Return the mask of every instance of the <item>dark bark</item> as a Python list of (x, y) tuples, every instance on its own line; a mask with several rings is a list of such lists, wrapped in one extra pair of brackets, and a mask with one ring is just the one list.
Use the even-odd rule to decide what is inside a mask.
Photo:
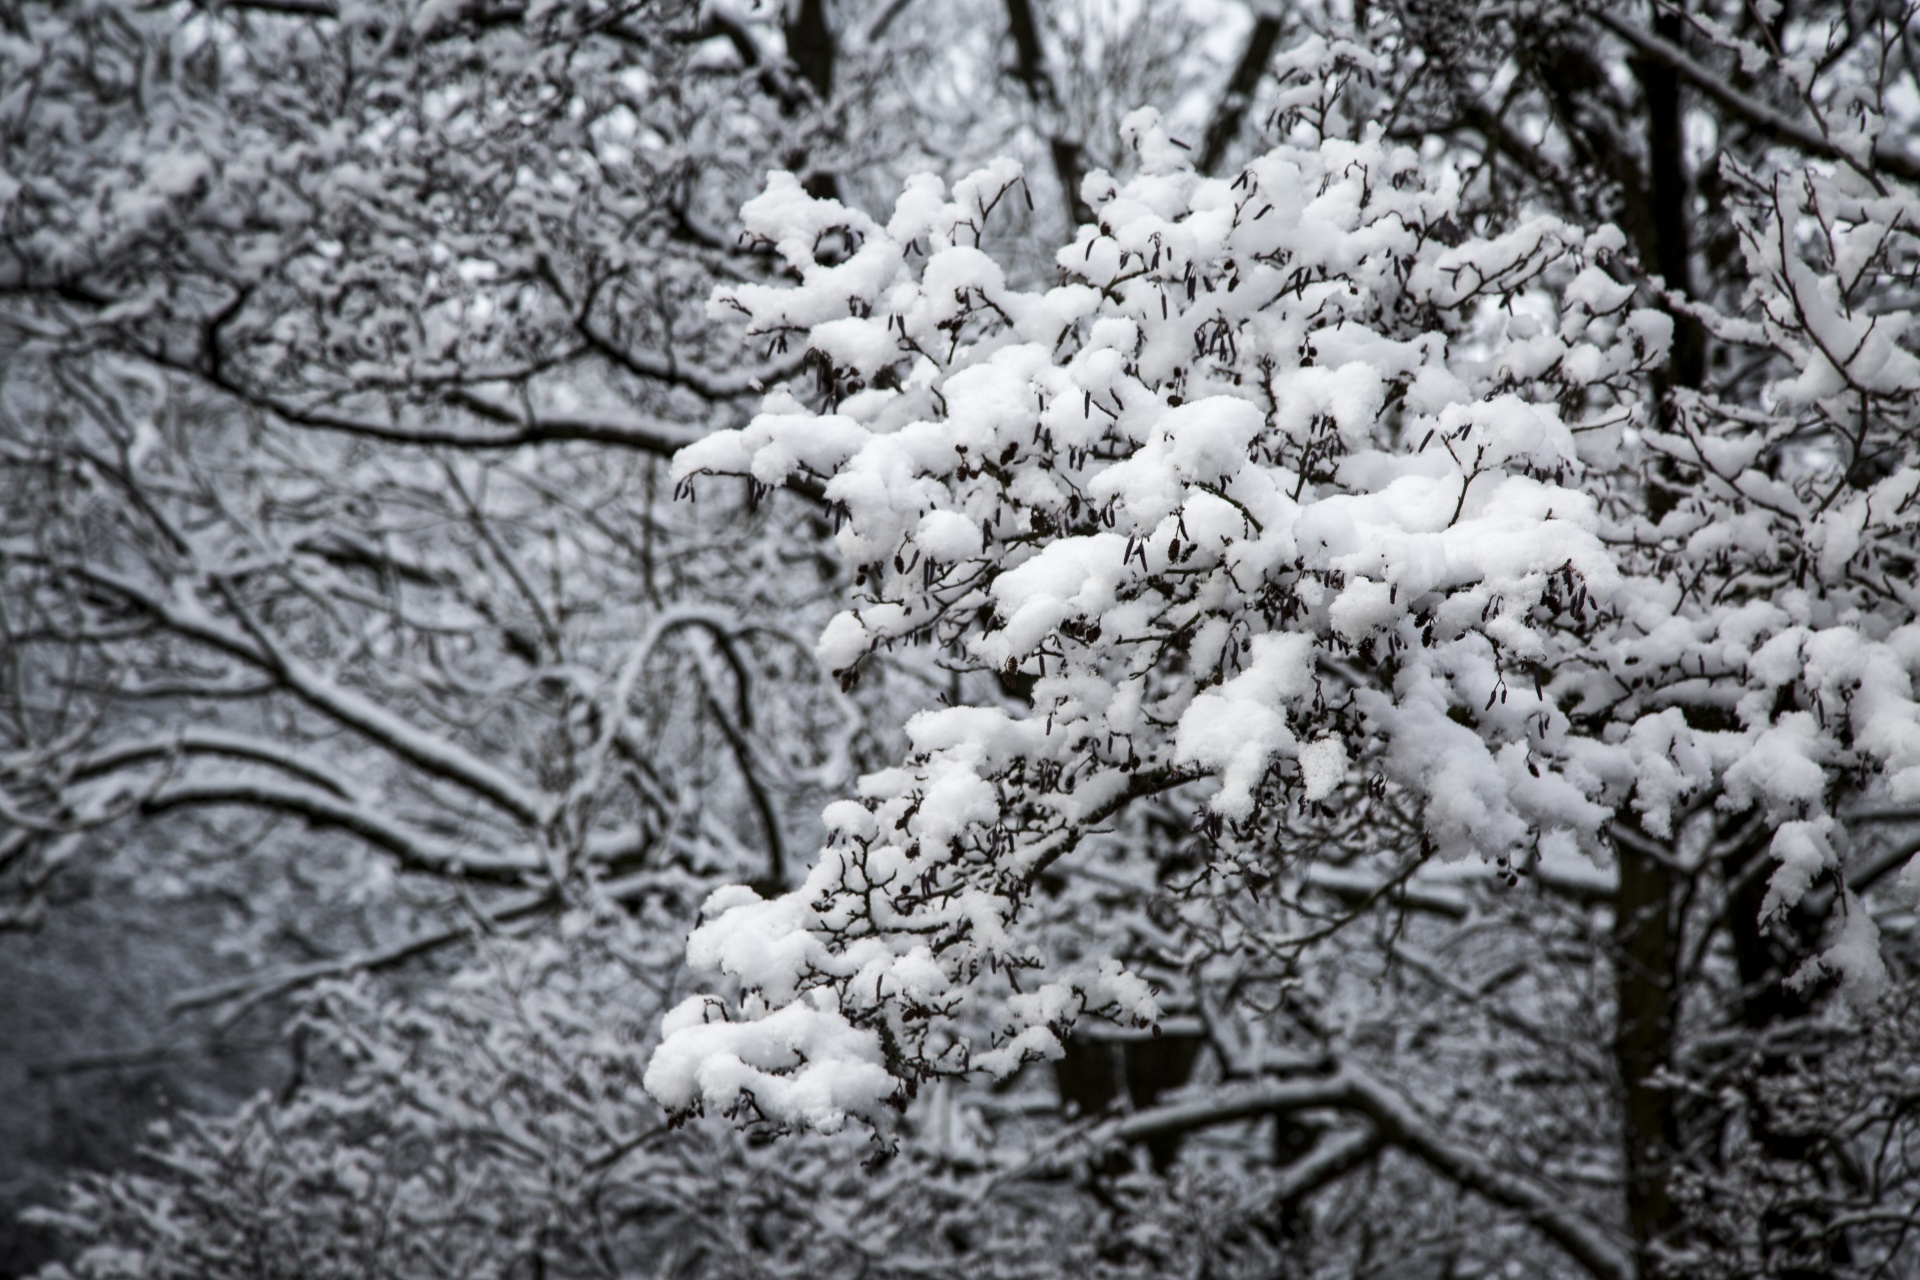
[[(1153, 1106), (1162, 1095), (1187, 1083), (1205, 1040), (1202, 1035), (1171, 1033), (1151, 1039), (1114, 1040), (1084, 1034), (1067, 1039), (1063, 1057), (1054, 1064), (1061, 1099), (1085, 1116), (1099, 1116), (1124, 1098), (1131, 1109), (1140, 1112)], [(1177, 1156), (1182, 1136), (1178, 1131), (1147, 1135), (1142, 1140), (1157, 1171), (1169, 1170)], [(1104, 1171), (1118, 1174), (1128, 1167), (1123, 1159), (1109, 1162)]]
[(1613, 843), (1620, 876), (1614, 927), (1616, 1014), (1613, 1054), (1620, 1079), (1627, 1179), (1625, 1198), (1640, 1276), (1659, 1275), (1658, 1252), (1662, 1245), (1675, 1243), (1681, 1219), (1670, 1185), (1679, 1137), (1664, 1076), (1673, 1063), (1673, 1040), (1678, 1007), (1679, 907), (1684, 885), (1662, 845), (1636, 826), (1621, 826)]
[(1246, 47), (1231, 76), (1207, 128), (1198, 164), (1200, 172), (1210, 174), (1215, 172), (1242, 126), (1254, 92), (1272, 56), (1281, 26), (1278, 17), (1263, 13), (1255, 22)]
[(1759, 1046), (1743, 1085), (1746, 1126), (1768, 1167), (1762, 1177), (1778, 1170), (1795, 1170), (1793, 1189), (1761, 1212), (1759, 1225), (1769, 1275), (1784, 1280), (1828, 1280), (1842, 1273), (1851, 1259), (1845, 1232), (1834, 1229), (1831, 1198), (1818, 1192), (1829, 1179), (1823, 1166), (1829, 1135), (1810, 1132), (1781, 1114), (1781, 1099), (1792, 1093), (1797, 1082), (1818, 1072), (1818, 1059), (1807, 1044), (1791, 1048), (1792, 1040), (1775, 1034), (1810, 1017), (1823, 993), (1820, 984), (1790, 985), (1788, 980), (1818, 948), (1825, 913), (1808, 902), (1771, 918), (1762, 915), (1771, 870), (1770, 829), (1756, 822), (1748, 839), (1734, 842), (1723, 857), (1721, 870), (1729, 889), (1724, 915), (1740, 985), (1739, 1018)]
[[(799, 0), (789, 7), (784, 29), (788, 58), (811, 91), (816, 110), (824, 110), (832, 99), (836, 53), (833, 35), (826, 16), (826, 0)], [(796, 164), (795, 168), (807, 172), (804, 184), (809, 194), (821, 199), (839, 199), (840, 191), (837, 175), (830, 171)]]
[(1013, 72), (1044, 117), (1051, 160), (1061, 189), (1065, 213), (1070, 227), (1093, 220), (1093, 213), (1080, 196), (1081, 183), (1085, 173), (1084, 150), (1079, 142), (1067, 136), (1060, 128), (1060, 102), (1057, 89), (1047, 69), (1038, 21), (1030, 0), (1006, 0), (1009, 28), (1015, 51)]
[[(1627, 1163), (1627, 1210), (1641, 1276), (1662, 1274), (1661, 1248), (1679, 1243), (1684, 1217), (1672, 1191), (1680, 1144), (1673, 1100), (1661, 1078), (1674, 1064), (1679, 993), (1678, 972), (1683, 906), (1690, 884), (1665, 844), (1636, 829), (1629, 838), (1615, 840), (1621, 882), (1615, 920), (1617, 1018), (1614, 1051), (1621, 1082)], [(1636, 189), (1627, 174), (1622, 202), (1633, 215), (1626, 228), (1642, 263), (1657, 272), (1672, 290), (1691, 296), (1691, 185), (1685, 162), (1680, 78), (1670, 65), (1642, 57), (1633, 64), (1644, 102), (1645, 187)], [(1663, 419), (1671, 416), (1674, 390), (1700, 387), (1704, 376), (1705, 334), (1696, 319), (1669, 309), (1674, 322), (1673, 346), (1666, 368), (1656, 376), (1655, 389)], [(1656, 516), (1675, 502), (1680, 487), (1668, 473), (1650, 482), (1649, 508)], [(1654, 21), (1661, 36), (1677, 38), (1682, 18), (1662, 11)]]
[[(1681, 79), (1672, 65), (1644, 56), (1636, 60), (1635, 70), (1645, 96), (1649, 207), (1649, 222), (1640, 231), (1642, 243), (1635, 245), (1644, 263), (1657, 271), (1669, 288), (1689, 297), (1695, 295), (1691, 266), (1692, 188), (1685, 164)], [(1698, 320), (1673, 311), (1674, 337), (1664, 390), (1700, 388), (1705, 370), (1705, 333)], [(1672, 45), (1683, 36), (1682, 17), (1664, 10), (1654, 17), (1655, 34)]]

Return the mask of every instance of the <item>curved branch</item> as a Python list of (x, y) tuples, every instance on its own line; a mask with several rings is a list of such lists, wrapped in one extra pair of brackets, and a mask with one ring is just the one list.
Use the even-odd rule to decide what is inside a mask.
[(344, 829), (394, 857), (405, 869), (517, 887), (542, 869), (537, 861), (475, 854), (425, 839), (370, 808), (316, 789), (284, 785), (261, 779), (236, 779), (219, 782), (194, 779), (163, 786), (140, 804), (141, 812), (155, 814), (183, 808), (234, 806), (257, 808), (297, 817), (313, 825)]
[(446, 401), (501, 426), (497, 430), (425, 425), (407, 426), (361, 418), (317, 408), (303, 408), (287, 400), (254, 391), (228, 378), (197, 370), (195, 375), (238, 401), (294, 425), (397, 444), (480, 450), (509, 450), (537, 444), (580, 442), (617, 446), (668, 458), (703, 435), (652, 421), (619, 422), (576, 417), (544, 418), (518, 413), (465, 389), (448, 392)]
[(73, 769), (73, 778), (97, 778), (128, 767), (182, 755), (222, 756), (267, 765), (295, 776), (344, 799), (349, 793), (331, 773), (290, 752), (286, 743), (254, 738), (248, 735), (212, 729), (184, 729), (173, 733), (112, 744), (80, 760)]
[[(323, 960), (289, 966), (263, 974), (255, 973), (183, 992), (168, 1005), (168, 1012), (176, 1015), (196, 1009), (225, 1006), (217, 1022), (229, 1025), (248, 1009), (264, 1001), (336, 976), (387, 969), (462, 941), (475, 933), (517, 922), (562, 907), (566, 900), (556, 889), (548, 888), (500, 905), (455, 924), (430, 929), (400, 941)], [(600, 885), (600, 892), (608, 901), (627, 905), (654, 893), (673, 892), (677, 886), (663, 885), (656, 877), (645, 873)]]

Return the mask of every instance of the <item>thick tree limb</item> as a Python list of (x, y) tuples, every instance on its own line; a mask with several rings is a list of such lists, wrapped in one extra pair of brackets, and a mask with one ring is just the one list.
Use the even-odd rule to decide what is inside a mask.
[[(330, 978), (384, 969), (450, 946), (472, 935), (474, 924), (464, 922), (424, 932), (395, 943), (335, 958), (282, 968), (264, 976), (256, 974), (191, 990), (169, 1003), (168, 1013), (177, 1015), (198, 1009), (225, 1006), (219, 1022), (229, 1024), (247, 1010), (263, 1002)], [(549, 891), (523, 898), (483, 914), (485, 926), (507, 925), (557, 907), (558, 899)]]
[(1370, 1075), (1349, 1065), (1340, 1072), (1349, 1085), (1351, 1103), (1378, 1126), (1386, 1140), (1462, 1186), (1499, 1206), (1516, 1212), (1599, 1280), (1635, 1280), (1636, 1272), (1631, 1256), (1602, 1229), (1567, 1207), (1563, 1195), (1499, 1168), (1476, 1151), (1451, 1141), (1428, 1123), (1409, 1103)]
[(332, 773), (290, 751), (285, 742), (271, 741), (217, 729), (187, 728), (173, 733), (117, 743), (84, 757), (73, 769), (74, 778), (97, 777), (145, 763), (180, 756), (213, 756), (244, 760), (273, 767), (346, 799), (348, 793)]
[[(190, 374), (237, 401), (292, 425), (398, 444), (480, 450), (507, 450), (534, 445), (575, 441), (611, 445), (668, 458), (684, 446), (700, 438), (700, 433), (649, 419), (625, 421), (579, 417), (536, 417), (500, 404), (464, 387), (445, 392), (446, 402), (499, 425), (498, 429), (422, 424), (407, 425), (353, 416), (326, 408), (303, 406), (287, 398), (256, 391), (218, 372), (184, 367), (174, 362), (155, 361), (166, 368)], [(716, 398), (749, 393), (744, 381), (737, 392), (716, 393)], [(645, 373), (645, 368), (629, 366), (631, 371)]]

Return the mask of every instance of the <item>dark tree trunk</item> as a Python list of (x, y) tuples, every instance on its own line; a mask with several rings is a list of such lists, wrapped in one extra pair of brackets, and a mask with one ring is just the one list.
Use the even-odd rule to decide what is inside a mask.
[(1678, 1135), (1671, 1101), (1662, 1077), (1673, 1061), (1673, 1040), (1678, 1003), (1677, 969), (1682, 880), (1671, 864), (1660, 856), (1658, 843), (1637, 828), (1629, 828), (1614, 844), (1619, 876), (1614, 928), (1616, 1017), (1613, 1051), (1622, 1091), (1627, 1209), (1640, 1274), (1645, 1278), (1660, 1274), (1656, 1259), (1661, 1245), (1675, 1242), (1681, 1221), (1670, 1183)]
[[(1769, 882), (1770, 830), (1757, 824), (1751, 838), (1734, 843), (1723, 858), (1722, 871), (1729, 889), (1725, 918), (1740, 984), (1739, 1016), (1761, 1047), (1750, 1065), (1744, 1088), (1747, 1130), (1767, 1167), (1759, 1173), (1770, 1180), (1784, 1175), (1791, 1186), (1762, 1212), (1759, 1224), (1768, 1276), (1786, 1280), (1833, 1280), (1850, 1260), (1846, 1236), (1832, 1224), (1831, 1199), (1818, 1191), (1830, 1178), (1822, 1166), (1828, 1135), (1812, 1132), (1781, 1114), (1781, 1098), (1793, 1090), (1796, 1078), (1817, 1074), (1819, 1065), (1806, 1046), (1786, 1048), (1775, 1033), (1810, 1016), (1823, 992), (1819, 984), (1792, 986), (1787, 981), (1818, 947), (1824, 914), (1806, 905), (1767, 920), (1761, 914)], [(1736, 1176), (1753, 1177), (1755, 1170), (1736, 1170)]]
[[(826, 0), (798, 0), (789, 5), (784, 31), (788, 56), (795, 69), (812, 91), (816, 109), (824, 111), (832, 99), (836, 50), (826, 13)], [(817, 198), (839, 199), (840, 190), (836, 175), (829, 170), (810, 168), (804, 184), (807, 191)]]
[(1264, 13), (1257, 18), (1242, 56), (1232, 73), (1225, 91), (1209, 123), (1197, 168), (1204, 173), (1211, 174), (1215, 172), (1242, 126), (1254, 92), (1272, 56), (1282, 24), (1276, 15)]
[(1005, 0), (1015, 58), (1013, 70), (1033, 102), (1048, 118), (1044, 123), (1056, 177), (1062, 189), (1063, 202), (1069, 228), (1092, 221), (1093, 213), (1080, 197), (1080, 186), (1085, 173), (1083, 146), (1061, 130), (1059, 95), (1047, 68), (1039, 25), (1031, 0)]

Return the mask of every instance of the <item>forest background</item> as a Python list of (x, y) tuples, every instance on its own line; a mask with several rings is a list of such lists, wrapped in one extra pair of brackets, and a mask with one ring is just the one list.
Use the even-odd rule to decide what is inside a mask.
[[(1874, 3), (27, 3), (0, 11), (0, 1274), (108, 1276), (970, 1275), (1388, 1276), (1920, 1275), (1920, 1149), (1914, 1149), (1915, 12)], [(1586, 495), (1596, 558), (1423, 596), (1351, 623), (1364, 570), (1310, 559), (1270, 567), (1287, 628), (1325, 642), (1296, 729), (1236, 775), (1233, 750), (1167, 740), (1113, 754), (994, 763), (1009, 826), (952, 837), (1007, 930), (946, 941), (937, 999), (865, 1003), (837, 965), (866, 934), (821, 923), (847, 888), (820, 815), (864, 776), (931, 778), (945, 751), (910, 726), (939, 706), (1047, 722), (1050, 685), (1126, 650), (1063, 611), (1030, 650), (1009, 649), (1010, 587), (985, 586), (1084, 519), (1014, 477), (1068, 457), (1038, 425), (990, 461), (1020, 523), (997, 537), (919, 524), (875, 554), (876, 516), (846, 483), (861, 404), (935, 393), (957, 422), (1017, 307), (1070, 280), (1098, 298), (1054, 343), (1090, 362), (1130, 323), (1112, 375), (1170, 410), (1190, 391), (1142, 370), (1157, 323), (1223, 395), (1361, 333), (1412, 348), (1439, 334), (1458, 406), (1513, 398), (1578, 429), (1495, 457), (1471, 415), (1446, 419), (1480, 450), (1451, 515), (1483, 470)], [(1288, 263), (1124, 239), (1152, 205), (1169, 228), (1285, 172), (1350, 210), (1236, 208), (1233, 233), (1294, 235), (1348, 256), (1266, 305), (1314, 301), (1286, 346), (1223, 300)], [(815, 1007), (879, 1074), (825, 1105), (786, 1098), (836, 1044), (727, 1040), (740, 1072), (672, 1077), (661, 1026), (717, 981), (729, 1028)], [(1357, 427), (1330, 404), (1295, 432), (1264, 407), (1295, 494), (1364, 488), (1343, 466), (1426, 444), (1411, 366)], [(1453, 644), (1430, 742), (1505, 765), (1479, 818), (1445, 823), (1441, 760), (1406, 764), (1373, 690), (1409, 704), (1404, 653)], [(1000, 273), (931, 282), (934, 242), (882, 233), (916, 173), (937, 179)], [(1185, 708), (1259, 666), (1212, 648), (1197, 616), (1153, 619), (1155, 687)], [(1128, 539), (1126, 562), (1185, 604), (1195, 540), (1174, 515)], [(925, 469), (920, 509), (975, 514), (986, 458)], [(918, 837), (927, 786), (869, 782), (864, 809)], [(1069, 458), (1121, 464), (1174, 437), (1142, 425)], [(909, 302), (952, 344), (935, 375), (909, 362)], [(1081, 814), (1054, 797), (1105, 768), (1126, 803)], [(1087, 962), (1038, 1016), (1021, 972)], [(806, 963), (768, 968), (738, 940), (802, 939)], [(827, 325), (888, 315), (877, 355)], [(1564, 822), (1526, 778), (1585, 787)], [(1001, 874), (1032, 831), (1068, 853)], [(947, 887), (894, 897), (902, 937)], [(1374, 242), (1389, 221), (1413, 238), (1396, 269)], [(889, 290), (845, 286), (883, 248)]]

